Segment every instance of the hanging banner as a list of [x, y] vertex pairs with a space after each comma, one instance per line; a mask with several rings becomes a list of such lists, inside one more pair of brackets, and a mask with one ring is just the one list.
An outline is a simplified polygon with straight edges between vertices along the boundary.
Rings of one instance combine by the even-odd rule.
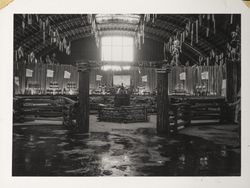
[[48, 77], [52, 78], [53, 76], [54, 71], [49, 69], [47, 69], [47, 77]]
[[142, 82], [147, 82], [147, 75], [143, 75], [145, 76], [142, 76]]
[[96, 75], [96, 81], [101, 81], [102, 80], [102, 76], [100, 75]]
[[33, 73], [33, 70], [27, 69], [26, 70], [26, 77], [32, 77]]
[[208, 71], [204, 71], [206, 72], [202, 72], [201, 75], [201, 79], [204, 80], [208, 80]]
[[14, 79], [15, 84], [18, 86], [20, 86], [19, 77], [15, 76]]
[[180, 75], [180, 80], [186, 80], [186, 72], [184, 72], [180, 73], [179, 77]]
[[67, 71], [64, 71], [64, 78], [66, 79], [70, 79], [71, 75], [71, 73]]

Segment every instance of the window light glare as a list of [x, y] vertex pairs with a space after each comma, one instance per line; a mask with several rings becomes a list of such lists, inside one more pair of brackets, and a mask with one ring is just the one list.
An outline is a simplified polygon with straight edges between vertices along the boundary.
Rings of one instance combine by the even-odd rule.
[[101, 67], [101, 70], [106, 71], [111, 71], [109, 70], [114, 71], [119, 71], [126, 70], [130, 70], [131, 66], [126, 66], [112, 65], [105, 65]]
[[109, 61], [128, 62], [132, 62], [133, 60], [134, 40], [132, 37], [122, 36], [105, 36], [101, 38], [101, 57], [102, 61]]

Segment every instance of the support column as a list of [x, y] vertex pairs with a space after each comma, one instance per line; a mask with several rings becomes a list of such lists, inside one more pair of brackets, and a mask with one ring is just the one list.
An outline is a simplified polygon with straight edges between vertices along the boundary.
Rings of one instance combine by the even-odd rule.
[[157, 72], [157, 133], [159, 134], [163, 134], [168, 136], [170, 133], [169, 113], [169, 105], [168, 86], [168, 74], [170, 70], [165, 68], [166, 69], [158, 69]]
[[89, 69], [87, 68], [87, 64], [85, 64], [78, 67], [79, 69], [79, 118], [78, 116], [79, 122], [79, 129], [81, 132], [88, 133], [89, 131]]

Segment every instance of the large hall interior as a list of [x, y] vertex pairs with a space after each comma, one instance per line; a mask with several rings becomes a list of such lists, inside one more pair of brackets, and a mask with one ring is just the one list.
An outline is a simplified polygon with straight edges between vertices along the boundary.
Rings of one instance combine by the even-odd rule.
[[13, 70], [13, 122], [12, 175], [17, 176], [241, 176], [241, 110], [240, 106], [241, 92], [241, 14], [15, 14], [13, 18], [14, 23]]

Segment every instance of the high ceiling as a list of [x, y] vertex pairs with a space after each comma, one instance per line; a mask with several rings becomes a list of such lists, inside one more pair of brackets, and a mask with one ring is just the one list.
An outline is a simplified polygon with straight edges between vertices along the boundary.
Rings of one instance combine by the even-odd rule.
[[[225, 46], [229, 37], [229, 24], [231, 16], [229, 15], [215, 15], [216, 25], [216, 33], [210, 34], [208, 38], [206, 35], [206, 26], [202, 24], [199, 28], [199, 42], [192, 45], [190, 45], [190, 39], [186, 40], [183, 46], [183, 52], [191, 59], [197, 59], [198, 55], [208, 56], [212, 48], [214, 51], [225, 52]], [[88, 21], [89, 17], [85, 14], [40, 14], [38, 18], [45, 20], [49, 20], [51, 28], [57, 29], [61, 37], [65, 37], [69, 41], [73, 41], [88, 37], [92, 37], [95, 40], [92, 30], [92, 24]], [[22, 22], [23, 18], [23, 14], [16, 14], [14, 17], [14, 48], [17, 49], [21, 45], [26, 53], [33, 52], [39, 56], [44, 55], [52, 50], [56, 48], [56, 46], [47, 41], [43, 44], [43, 32], [40, 27], [38, 22], [34, 22], [23, 29]], [[186, 14], [159, 14], [154, 22], [147, 22], [145, 25], [145, 38], [162, 43], [168, 41], [171, 36], [175, 35], [176, 32], [183, 32], [188, 21], [193, 22], [198, 19], [198, 15]], [[100, 35], [127, 35], [134, 36], [138, 29], [138, 24], [142, 15], [137, 14], [123, 15], [116, 15], [109, 14], [105, 15], [95, 15], [97, 28]]]

